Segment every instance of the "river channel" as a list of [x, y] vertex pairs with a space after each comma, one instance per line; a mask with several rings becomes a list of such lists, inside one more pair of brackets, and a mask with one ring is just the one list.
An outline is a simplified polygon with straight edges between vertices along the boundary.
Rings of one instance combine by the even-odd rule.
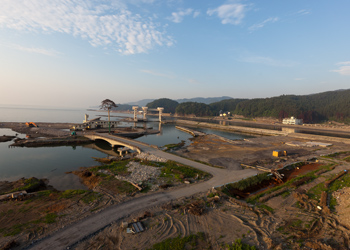
[[[101, 158], [109, 155], [97, 150], [82, 146], [38, 147], [40, 148], [9, 147], [13, 142], [6, 142], [0, 143], [0, 181], [13, 181], [23, 177], [28, 178], [33, 177], [49, 179], [49, 184], [58, 190], [75, 189], [87, 189], [84, 185], [80, 183], [78, 177], [73, 174], [66, 174], [66, 172], [77, 170], [81, 167], [88, 167], [100, 164], [93, 159], [93, 157]], [[0, 122], [24, 122], [28, 121], [41, 122], [82, 122], [85, 113], [89, 114], [91, 119], [102, 115], [102, 120], [106, 120], [105, 113], [82, 110], [28, 109], [29, 108], [21, 109], [22, 108], [11, 109], [0, 107], [0, 114], [6, 114], [1, 118]], [[156, 122], [157, 117], [149, 116], [149, 122], [136, 124], [136, 126], [146, 127], [156, 129], [162, 131], [158, 134], [145, 136], [135, 139], [137, 140], [161, 147], [167, 144], [182, 142], [182, 140], [189, 144], [192, 136], [186, 133], [176, 129], [174, 124], [164, 124], [160, 126], [159, 122]], [[202, 132], [216, 134], [234, 140], [248, 138], [252, 136], [208, 129], [196, 129]], [[117, 114], [113, 113], [111, 120], [119, 120], [123, 117], [131, 117], [127, 114]], [[0, 135], [15, 135], [16, 133], [10, 129], [2, 129], [0, 131]], [[119, 126], [135, 126], [135, 123], [129, 123], [121, 122]], [[17, 134], [18, 137], [25, 138], [25, 134]], [[97, 145], [103, 148], [107, 145]]]

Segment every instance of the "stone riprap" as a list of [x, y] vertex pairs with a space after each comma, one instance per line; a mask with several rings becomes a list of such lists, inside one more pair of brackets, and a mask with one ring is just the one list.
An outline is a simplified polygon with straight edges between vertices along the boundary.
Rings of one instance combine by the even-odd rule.
[[137, 184], [150, 179], [156, 178], [160, 175], [161, 171], [160, 168], [156, 167], [149, 166], [143, 165], [137, 162], [128, 162], [130, 163], [127, 165], [128, 171], [132, 173], [131, 174], [127, 176], [115, 176], [117, 179], [135, 183]]
[[167, 159], [160, 157], [147, 153], [141, 152], [143, 153], [138, 154], [136, 157], [143, 160], [158, 162], [166, 162], [167, 160]]

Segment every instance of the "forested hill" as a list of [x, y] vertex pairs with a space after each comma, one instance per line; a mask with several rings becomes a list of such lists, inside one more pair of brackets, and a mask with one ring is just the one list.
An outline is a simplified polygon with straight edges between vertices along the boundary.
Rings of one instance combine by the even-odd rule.
[[273, 117], [281, 119], [287, 117], [294, 116], [298, 118], [302, 118], [305, 122], [316, 122], [324, 120], [336, 120], [340, 121], [345, 120], [350, 120], [350, 89], [346, 90], [332, 91], [309, 95], [300, 96], [294, 95], [283, 95], [278, 97], [255, 99], [246, 100], [240, 99], [232, 99], [210, 104], [211, 109], [214, 114], [221, 110], [225, 111], [229, 111], [234, 114], [241, 115], [248, 117]]

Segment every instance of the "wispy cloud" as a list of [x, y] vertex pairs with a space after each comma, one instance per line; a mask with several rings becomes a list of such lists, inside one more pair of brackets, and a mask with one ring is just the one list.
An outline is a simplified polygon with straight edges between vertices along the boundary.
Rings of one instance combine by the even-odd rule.
[[[132, 14], [121, 1], [112, 1], [107, 5], [105, 1], [99, 2], [92, 0], [75, 0], [71, 1], [53, 0], [48, 0], [44, 1], [40, 0], [2, 0], [0, 11], [0, 28], [6, 28], [28, 32], [36, 32], [49, 33], [58, 32], [68, 34], [86, 39], [94, 46], [109, 46], [124, 54], [128, 54], [145, 53], [157, 46], [171, 46], [173, 43], [172, 38], [167, 36], [160, 26], [153, 22], [152, 18], [144, 18], [137, 14]], [[137, 2], [146, 3], [152, 3], [152, 0], [140, 0]]]
[[[175, 23], [181, 23], [183, 21], [184, 17], [192, 14], [193, 13], [193, 9], [189, 8], [188, 9], [179, 11], [177, 12], [173, 12], [171, 16], [167, 19]], [[194, 16], [197, 15], [197, 12], [195, 12]]]
[[240, 58], [240, 61], [250, 63], [262, 64], [271, 66], [284, 67], [291, 67], [295, 65], [296, 65], [296, 63], [291, 61], [284, 61], [276, 59], [270, 58], [272, 57], [254, 56], [248, 56]]
[[304, 78], [296, 78], [293, 80], [298, 81], [302, 81], [306, 79]]
[[57, 56], [61, 54], [60, 52], [54, 50], [50, 50], [42, 48], [36, 48], [30, 47], [32, 48], [26, 47], [25, 47], [15, 44], [10, 44], [12, 45], [7, 45], [7, 47], [22, 51], [28, 52], [29, 53], [33, 53], [40, 54], [48, 56]]
[[171, 74], [167, 74], [161, 73], [155, 71], [143, 69], [139, 71], [141, 71], [141, 72], [155, 76], [166, 77], [164, 78], [174, 79], [177, 77]]
[[306, 15], [311, 13], [311, 12], [305, 9], [301, 9], [303, 10], [299, 10], [296, 14], [302, 15]]
[[271, 23], [273, 23], [279, 21], [279, 18], [277, 17], [271, 17], [259, 23], [253, 25], [248, 28], [251, 32], [252, 32], [258, 29], [263, 28], [266, 24]]
[[240, 24], [245, 16], [245, 13], [248, 11], [249, 7], [248, 9], [249, 6], [236, 1], [230, 1], [214, 9], [208, 9], [207, 13], [210, 17], [211, 16], [216, 14], [221, 20], [221, 24], [231, 24], [236, 25]]
[[195, 18], [199, 16], [200, 15], [200, 11], [194, 11], [193, 16], [193, 18]]
[[336, 64], [338, 65], [342, 65], [344, 66], [340, 66], [339, 69], [335, 70], [331, 70], [331, 72], [336, 72], [342, 75], [350, 75], [350, 61], [343, 61], [345, 62], [340, 62]]

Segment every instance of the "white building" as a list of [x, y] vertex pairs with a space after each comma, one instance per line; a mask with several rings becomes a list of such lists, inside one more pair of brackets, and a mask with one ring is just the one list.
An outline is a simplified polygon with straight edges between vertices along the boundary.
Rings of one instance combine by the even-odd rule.
[[284, 118], [282, 123], [284, 124], [295, 125], [301, 125], [303, 124], [303, 120], [301, 119], [296, 119], [296, 118], [292, 116], [291, 118]]

